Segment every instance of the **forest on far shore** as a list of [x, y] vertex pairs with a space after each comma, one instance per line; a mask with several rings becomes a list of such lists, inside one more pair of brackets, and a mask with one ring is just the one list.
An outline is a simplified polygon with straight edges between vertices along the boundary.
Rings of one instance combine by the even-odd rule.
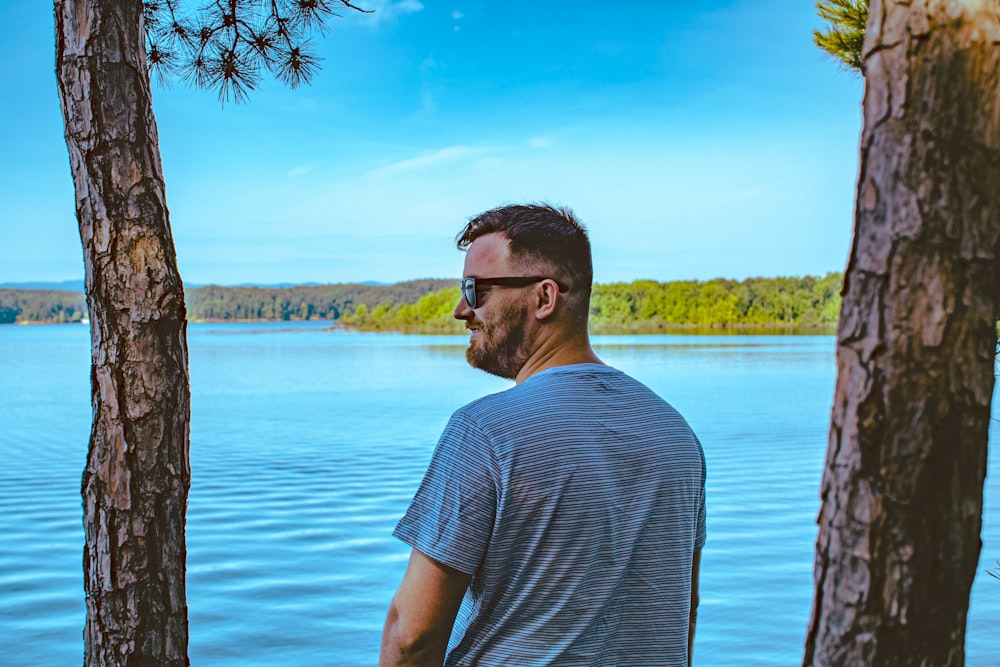
[[[591, 304], [591, 330], [596, 333], [649, 332], [688, 328], [767, 328], [800, 329], [831, 328], [836, 324], [839, 311], [842, 273], [829, 273], [824, 276], [751, 278], [740, 281], [724, 279], [659, 282], [651, 280], [595, 284]], [[360, 283], [274, 287], [227, 287], [211, 285], [186, 289], [187, 314], [190, 321], [330, 321], [338, 326], [365, 331], [395, 331], [413, 333], [455, 333], [464, 331], [464, 324], [451, 317], [460, 295], [456, 280], [424, 279], [385, 285]], [[0, 289], [0, 324], [81, 322], [86, 315], [85, 297], [81, 292], [50, 290]]]

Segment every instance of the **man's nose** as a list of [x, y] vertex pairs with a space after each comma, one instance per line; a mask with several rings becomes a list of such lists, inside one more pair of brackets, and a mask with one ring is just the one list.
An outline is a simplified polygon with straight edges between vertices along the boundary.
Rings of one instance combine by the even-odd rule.
[[469, 320], [474, 314], [472, 310], [469, 306], [464, 294], [460, 295], [460, 299], [453, 313], [453, 318], [461, 320]]

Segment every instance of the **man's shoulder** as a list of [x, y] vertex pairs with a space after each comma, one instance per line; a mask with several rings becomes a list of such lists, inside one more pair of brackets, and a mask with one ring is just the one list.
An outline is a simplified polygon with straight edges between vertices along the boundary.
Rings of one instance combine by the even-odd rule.
[[519, 415], [540, 410], [544, 411], [557, 404], [570, 404], [581, 410], [586, 410], [589, 403], [600, 395], [611, 394], [656, 402], [669, 408], [669, 404], [646, 385], [621, 370], [603, 364], [587, 363], [549, 368], [536, 374], [519, 384], [502, 391], [475, 399], [458, 410], [455, 414], [463, 414], [476, 420], [509, 419], [512, 413]]

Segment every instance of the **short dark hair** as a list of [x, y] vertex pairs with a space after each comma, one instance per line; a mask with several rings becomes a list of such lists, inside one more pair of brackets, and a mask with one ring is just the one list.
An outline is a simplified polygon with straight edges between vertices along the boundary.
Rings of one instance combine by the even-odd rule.
[[585, 228], [570, 209], [543, 204], [502, 206], [485, 212], [470, 220], [456, 238], [458, 248], [465, 251], [478, 237], [497, 232], [507, 238], [511, 255], [516, 262], [526, 264], [541, 263], [555, 273], [552, 277], [567, 286], [566, 305], [586, 322], [593, 279], [593, 268], [590, 242]]

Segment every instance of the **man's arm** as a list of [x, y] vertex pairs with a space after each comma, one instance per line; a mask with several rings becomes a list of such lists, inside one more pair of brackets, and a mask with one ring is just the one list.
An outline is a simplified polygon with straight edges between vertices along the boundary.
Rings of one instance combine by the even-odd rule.
[[461, 602], [471, 580], [471, 576], [434, 560], [414, 549], [411, 553], [404, 577], [390, 605], [383, 631], [379, 667], [412, 666], [440, 666], [443, 662], [450, 634]]
[[699, 602], [699, 582], [701, 551], [698, 550], [693, 553], [692, 561], [691, 582], [691, 594], [689, 624], [688, 641], [688, 667], [691, 667], [693, 660], [693, 653], [697, 614], [697, 610]]

